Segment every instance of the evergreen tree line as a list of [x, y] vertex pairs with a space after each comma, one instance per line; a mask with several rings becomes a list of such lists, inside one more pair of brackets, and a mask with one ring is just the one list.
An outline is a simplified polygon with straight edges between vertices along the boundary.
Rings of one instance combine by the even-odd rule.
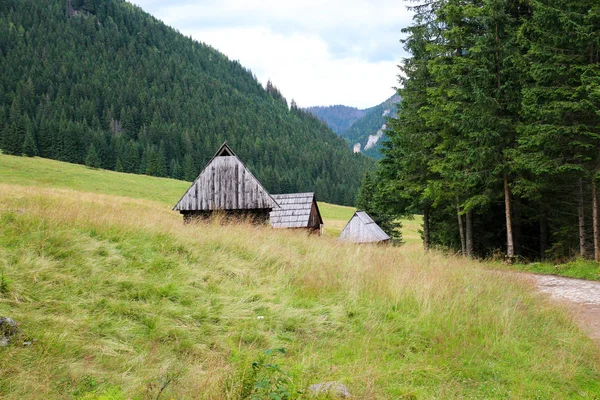
[[345, 142], [314, 117], [288, 102], [271, 82], [264, 89], [251, 72], [212, 48], [182, 35], [131, 4], [121, 0], [0, 0], [0, 148], [4, 154], [38, 156], [119, 171], [193, 180], [223, 142], [227, 141], [270, 192], [315, 191], [319, 199], [340, 204], [352, 204], [365, 170], [372, 167], [372, 161], [363, 156], [352, 154]]
[[408, 35], [402, 42], [411, 55], [401, 66], [398, 117], [391, 120], [384, 155], [376, 175], [367, 178], [364, 184], [374, 186], [370, 201], [364, 206], [385, 220], [412, 213], [424, 214], [423, 235], [425, 247], [436, 246], [453, 249], [465, 255], [486, 257], [502, 253], [510, 259], [519, 256], [529, 259], [583, 257], [600, 259], [600, 249], [597, 189], [600, 171], [600, 3], [596, 0], [429, 0], [413, 5], [414, 23], [403, 31]]

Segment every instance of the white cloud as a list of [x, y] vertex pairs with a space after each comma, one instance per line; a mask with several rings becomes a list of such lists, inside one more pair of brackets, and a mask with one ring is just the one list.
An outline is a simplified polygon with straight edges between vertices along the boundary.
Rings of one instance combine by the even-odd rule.
[[253, 71], [263, 84], [270, 78], [289, 100], [293, 98], [300, 106], [342, 104], [364, 108], [376, 105], [393, 94], [391, 87], [396, 85], [398, 70], [396, 66], [404, 55], [399, 42], [402, 27], [408, 25], [411, 16], [400, 1], [289, 0], [285, 1], [265, 0], [180, 1], [132, 0], [137, 4], [163, 21], [195, 39], [209, 44]]

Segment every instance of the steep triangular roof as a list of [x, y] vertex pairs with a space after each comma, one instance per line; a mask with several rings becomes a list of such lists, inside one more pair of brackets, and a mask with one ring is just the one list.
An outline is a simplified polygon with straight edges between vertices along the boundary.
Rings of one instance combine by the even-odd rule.
[[264, 209], [276, 209], [280, 207], [261, 184], [238, 158], [225, 141], [172, 210], [185, 211], [241, 210]]
[[340, 240], [360, 243], [377, 242], [386, 241], [391, 239], [371, 218], [365, 211], [357, 211], [350, 220], [339, 236]]
[[[305, 228], [312, 224], [318, 227], [323, 223], [318, 207], [314, 193], [310, 192], [308, 193], [276, 194], [272, 195], [275, 201], [279, 204], [280, 208], [276, 210], [271, 211], [270, 215], [271, 225], [275, 228]], [[310, 217], [314, 206], [317, 221], [312, 222]]]

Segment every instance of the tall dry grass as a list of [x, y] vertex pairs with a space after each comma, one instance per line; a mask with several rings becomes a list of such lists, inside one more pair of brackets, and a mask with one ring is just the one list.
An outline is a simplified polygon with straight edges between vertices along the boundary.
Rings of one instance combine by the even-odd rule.
[[20, 322], [25, 335], [38, 341], [31, 346], [14, 345], [0, 350], [0, 398], [77, 398], [240, 398], [252, 383], [252, 363], [268, 348], [285, 347], [288, 354], [277, 361], [289, 375], [288, 385], [296, 398], [311, 383], [335, 380], [346, 383], [357, 398], [551, 398], [592, 397], [600, 393], [597, 348], [577, 329], [566, 312], [556, 307], [518, 278], [489, 273], [479, 263], [432, 252], [425, 255], [417, 244], [403, 247], [358, 246], [323, 237], [244, 224], [182, 224], [181, 217], [162, 203], [59, 189], [43, 189], [0, 184], [0, 265], [10, 280], [9, 292], [0, 296], [0, 315], [9, 315]]

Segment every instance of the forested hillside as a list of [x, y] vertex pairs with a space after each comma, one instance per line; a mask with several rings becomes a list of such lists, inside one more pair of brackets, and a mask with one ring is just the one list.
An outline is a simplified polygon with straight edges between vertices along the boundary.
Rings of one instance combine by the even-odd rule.
[[109, 169], [192, 180], [225, 139], [271, 192], [316, 191], [319, 199], [342, 204], [352, 204], [362, 175], [372, 162], [365, 157], [352, 154], [346, 143], [312, 115], [287, 102], [273, 85], [263, 88], [251, 72], [209, 46], [186, 37], [134, 6], [122, 0], [0, 0], [0, 147], [4, 153], [34, 155]]
[[319, 106], [309, 107], [305, 109], [327, 124], [334, 132], [340, 135], [356, 121], [364, 116], [368, 112], [368, 108], [363, 110], [353, 107], [341, 105], [335, 105], [331, 106]]
[[387, 216], [416, 212], [423, 213], [425, 246], [440, 245], [469, 255], [490, 256], [505, 253], [510, 260], [519, 255], [527, 260], [549, 257], [560, 260], [577, 256], [600, 260], [600, 236], [597, 185], [600, 174], [600, 5], [597, 0], [536, 0], [525, 2], [518, 0], [463, 1], [438, 0], [414, 7], [414, 24], [406, 29], [405, 49], [412, 54], [401, 67], [401, 105], [388, 133], [390, 139], [377, 177], [365, 180], [364, 192], [375, 193], [370, 198], [372, 213]]

